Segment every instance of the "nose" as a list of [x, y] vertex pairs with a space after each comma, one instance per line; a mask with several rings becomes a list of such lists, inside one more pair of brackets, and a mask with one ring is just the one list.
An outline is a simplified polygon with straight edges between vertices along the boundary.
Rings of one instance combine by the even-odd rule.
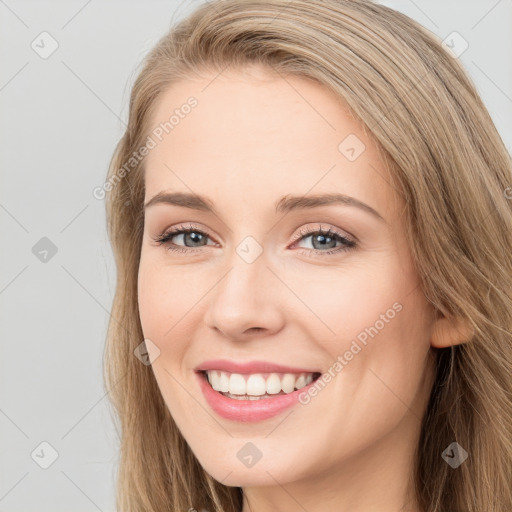
[[203, 318], [207, 326], [221, 333], [226, 337], [235, 340], [240, 340], [258, 335], [265, 336], [277, 333], [284, 325], [284, 306], [281, 302], [283, 285], [269, 268], [263, 254], [253, 262], [248, 263], [236, 254], [234, 254], [228, 271], [220, 281], [210, 292], [210, 302]]

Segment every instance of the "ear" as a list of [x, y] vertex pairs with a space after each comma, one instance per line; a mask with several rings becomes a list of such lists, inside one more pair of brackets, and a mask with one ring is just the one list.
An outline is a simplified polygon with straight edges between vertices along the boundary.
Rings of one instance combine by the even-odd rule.
[[437, 312], [437, 317], [435, 321], [431, 338], [431, 346], [438, 348], [442, 348], [465, 343], [470, 341], [474, 333], [474, 329], [469, 324], [469, 323], [459, 318], [447, 318], [439, 312]]

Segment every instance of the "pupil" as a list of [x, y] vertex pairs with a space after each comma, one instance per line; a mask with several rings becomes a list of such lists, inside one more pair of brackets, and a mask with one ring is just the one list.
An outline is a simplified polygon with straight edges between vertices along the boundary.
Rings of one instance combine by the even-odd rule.
[[315, 244], [316, 240], [321, 240], [320, 243], [320, 247], [326, 247], [326, 244], [329, 244], [329, 242], [334, 242], [334, 246], [331, 247], [334, 248], [336, 243], [336, 241], [333, 237], [322, 235], [321, 234], [314, 237], [313, 238], [313, 245], [316, 249]]
[[192, 239], [192, 243], [200, 242], [202, 238], [202, 236], [200, 233], [194, 232], [190, 232], [186, 234], [188, 237]]

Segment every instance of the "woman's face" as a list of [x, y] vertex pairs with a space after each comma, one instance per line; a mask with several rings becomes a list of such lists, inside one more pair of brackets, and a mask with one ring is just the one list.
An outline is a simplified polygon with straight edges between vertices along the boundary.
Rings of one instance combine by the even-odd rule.
[[[174, 84], [158, 102], [151, 127], [167, 126], [150, 134], [156, 144], [146, 157], [145, 204], [159, 194], [181, 194], [192, 197], [179, 201], [155, 201], [146, 208], [138, 283], [140, 318], [159, 388], [174, 420], [202, 466], [217, 480], [231, 486], [274, 486], [294, 482], [326, 482], [327, 475], [341, 475], [349, 467], [364, 471], [384, 465], [388, 471], [409, 464], [432, 382], [432, 367], [428, 358], [434, 318], [433, 310], [422, 294], [405, 238], [404, 201], [390, 184], [391, 179], [374, 144], [331, 92], [316, 83], [299, 77], [280, 77], [255, 67], [251, 71], [232, 72]], [[275, 397], [242, 401], [222, 395], [209, 386], [197, 369], [230, 370], [218, 375], [217, 385], [241, 395], [250, 378], [249, 394], [267, 392]], [[308, 382], [307, 375], [295, 382], [299, 370], [323, 373], [322, 377], [293, 394], [275, 396], [276, 389], [301, 387]], [[288, 372], [272, 367], [235, 368], [207, 362], [221, 359], [233, 363], [263, 362], [287, 367]], [[162, 245], [154, 240], [172, 229], [192, 231], [176, 233]], [[323, 201], [318, 198], [336, 194], [353, 198], [342, 201]], [[193, 108], [181, 108], [192, 95], [198, 102]], [[175, 113], [172, 128], [164, 124]]]

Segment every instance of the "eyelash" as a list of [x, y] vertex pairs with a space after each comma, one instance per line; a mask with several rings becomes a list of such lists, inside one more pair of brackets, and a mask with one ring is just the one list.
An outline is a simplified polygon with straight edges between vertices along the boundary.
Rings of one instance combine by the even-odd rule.
[[[312, 252], [319, 256], [331, 255], [355, 248], [357, 245], [355, 241], [344, 236], [330, 228], [326, 232], [320, 224], [320, 229], [316, 228], [306, 228], [300, 231], [298, 235], [293, 239], [293, 243], [298, 242], [301, 238], [310, 236], [313, 234], [320, 234], [326, 237], [333, 237], [344, 245], [335, 249], [331, 249], [327, 251], [320, 251], [313, 249], [305, 249], [306, 253], [310, 254]], [[183, 225], [179, 225], [152, 239], [159, 245], [166, 245], [169, 251], [184, 253], [197, 252], [196, 248], [186, 248], [169, 243], [170, 239], [177, 235], [186, 234], [193, 232], [210, 238], [208, 233], [191, 225], [187, 227]]]

